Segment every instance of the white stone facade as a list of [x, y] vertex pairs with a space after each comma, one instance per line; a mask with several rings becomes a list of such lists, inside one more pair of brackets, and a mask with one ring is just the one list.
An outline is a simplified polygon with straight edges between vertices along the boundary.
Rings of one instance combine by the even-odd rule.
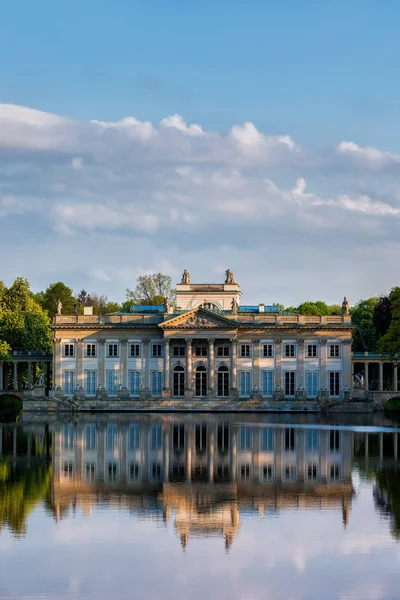
[[270, 398], [279, 399], [290, 398], [343, 397], [351, 386], [351, 339], [353, 327], [349, 316], [304, 316], [279, 312], [278, 308], [261, 305], [249, 307], [238, 307], [241, 294], [239, 284], [198, 284], [182, 283], [177, 285], [177, 309], [167, 311], [162, 307], [139, 307], [130, 311], [101, 317], [90, 315], [57, 315], [52, 326], [54, 333], [54, 384], [67, 395], [77, 395], [81, 398], [101, 397], [140, 398]]

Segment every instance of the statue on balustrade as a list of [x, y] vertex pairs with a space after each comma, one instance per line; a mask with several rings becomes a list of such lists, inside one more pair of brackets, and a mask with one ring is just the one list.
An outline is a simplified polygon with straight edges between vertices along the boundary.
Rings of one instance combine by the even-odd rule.
[[185, 269], [183, 273], [181, 283], [184, 284], [190, 284], [190, 276], [189, 272]]
[[346, 297], [345, 296], [342, 305], [342, 315], [349, 315], [349, 304]]
[[225, 272], [226, 277], [225, 282], [225, 284], [235, 284], [233, 272], [228, 269]]
[[60, 299], [58, 299], [56, 305], [57, 315], [61, 315], [62, 307], [62, 303]]

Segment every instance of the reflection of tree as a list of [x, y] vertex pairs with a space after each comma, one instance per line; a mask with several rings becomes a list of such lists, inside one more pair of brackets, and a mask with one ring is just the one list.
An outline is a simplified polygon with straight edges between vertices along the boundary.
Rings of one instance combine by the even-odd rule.
[[3, 527], [8, 527], [13, 534], [17, 536], [22, 536], [26, 534], [27, 528], [27, 517], [31, 510], [40, 502], [46, 499], [50, 492], [51, 478], [51, 466], [47, 464], [28, 468], [26, 467], [20, 467], [12, 468], [9, 462], [0, 462], [0, 533]]
[[376, 508], [380, 515], [391, 520], [391, 530], [392, 534], [396, 539], [400, 539], [400, 471], [396, 468], [384, 470], [378, 470], [376, 474], [376, 484], [373, 489], [374, 503]]

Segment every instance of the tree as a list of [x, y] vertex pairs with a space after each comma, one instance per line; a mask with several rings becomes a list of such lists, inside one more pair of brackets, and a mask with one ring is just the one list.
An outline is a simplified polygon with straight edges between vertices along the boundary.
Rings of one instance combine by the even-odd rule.
[[385, 335], [390, 325], [392, 317], [392, 311], [390, 297], [388, 296], [381, 296], [376, 304], [373, 316], [373, 324], [378, 338], [379, 338]]
[[0, 339], [3, 343], [1, 344], [4, 352], [4, 342], [8, 347], [20, 349], [24, 351], [32, 351], [49, 352], [51, 348], [51, 340], [48, 317], [40, 305], [35, 301], [29, 285], [28, 281], [22, 278], [17, 278], [10, 288], [6, 288], [2, 295], [1, 301], [0, 320]]
[[391, 358], [398, 358], [400, 355], [400, 287], [396, 287], [391, 290], [388, 299], [389, 299], [391, 314], [391, 319], [386, 333], [378, 340], [378, 349], [381, 354], [389, 354]]
[[52, 318], [57, 313], [56, 304], [58, 299], [60, 299], [62, 303], [62, 313], [67, 314], [72, 314], [75, 306], [77, 302], [73, 295], [72, 289], [68, 287], [62, 282], [57, 282], [49, 285], [47, 289], [43, 293], [38, 295], [41, 299], [39, 300], [43, 309], [47, 310], [48, 315]]
[[356, 326], [356, 330], [353, 335], [352, 351], [361, 352], [367, 350], [370, 352], [375, 352], [376, 350], [377, 337], [373, 322], [374, 311], [378, 301], [378, 297], [372, 297], [365, 300], [360, 300], [351, 310], [351, 315], [352, 321]]
[[170, 276], [159, 273], [156, 274], [146, 275], [139, 276], [136, 281], [136, 286], [134, 290], [127, 289], [126, 294], [127, 301], [133, 300], [135, 304], [154, 305], [164, 304], [167, 297], [173, 304], [175, 296], [172, 286], [172, 280]]
[[312, 302], [310, 301], [306, 301], [299, 305], [297, 309], [298, 313], [304, 315], [327, 315], [331, 314], [328, 306], [325, 302], [321, 301]]

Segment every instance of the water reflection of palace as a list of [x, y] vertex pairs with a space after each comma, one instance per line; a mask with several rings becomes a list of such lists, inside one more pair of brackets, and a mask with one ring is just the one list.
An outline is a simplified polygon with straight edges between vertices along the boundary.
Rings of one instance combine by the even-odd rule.
[[241, 512], [256, 511], [260, 516], [286, 509], [336, 509], [341, 512], [344, 524], [348, 522], [353, 493], [351, 475], [354, 441], [354, 432], [335, 429], [306, 428], [266, 424], [251, 424], [200, 417], [180, 421], [172, 418], [155, 417], [150, 420], [134, 416], [131, 422], [64, 423], [55, 425], [53, 441], [53, 504], [56, 515], [61, 516], [66, 507], [80, 505], [84, 511], [89, 511], [93, 505], [106, 502], [130, 509], [139, 515], [162, 520], [167, 523], [173, 513], [175, 529], [185, 547], [190, 536], [223, 536], [228, 549], [239, 529]]

